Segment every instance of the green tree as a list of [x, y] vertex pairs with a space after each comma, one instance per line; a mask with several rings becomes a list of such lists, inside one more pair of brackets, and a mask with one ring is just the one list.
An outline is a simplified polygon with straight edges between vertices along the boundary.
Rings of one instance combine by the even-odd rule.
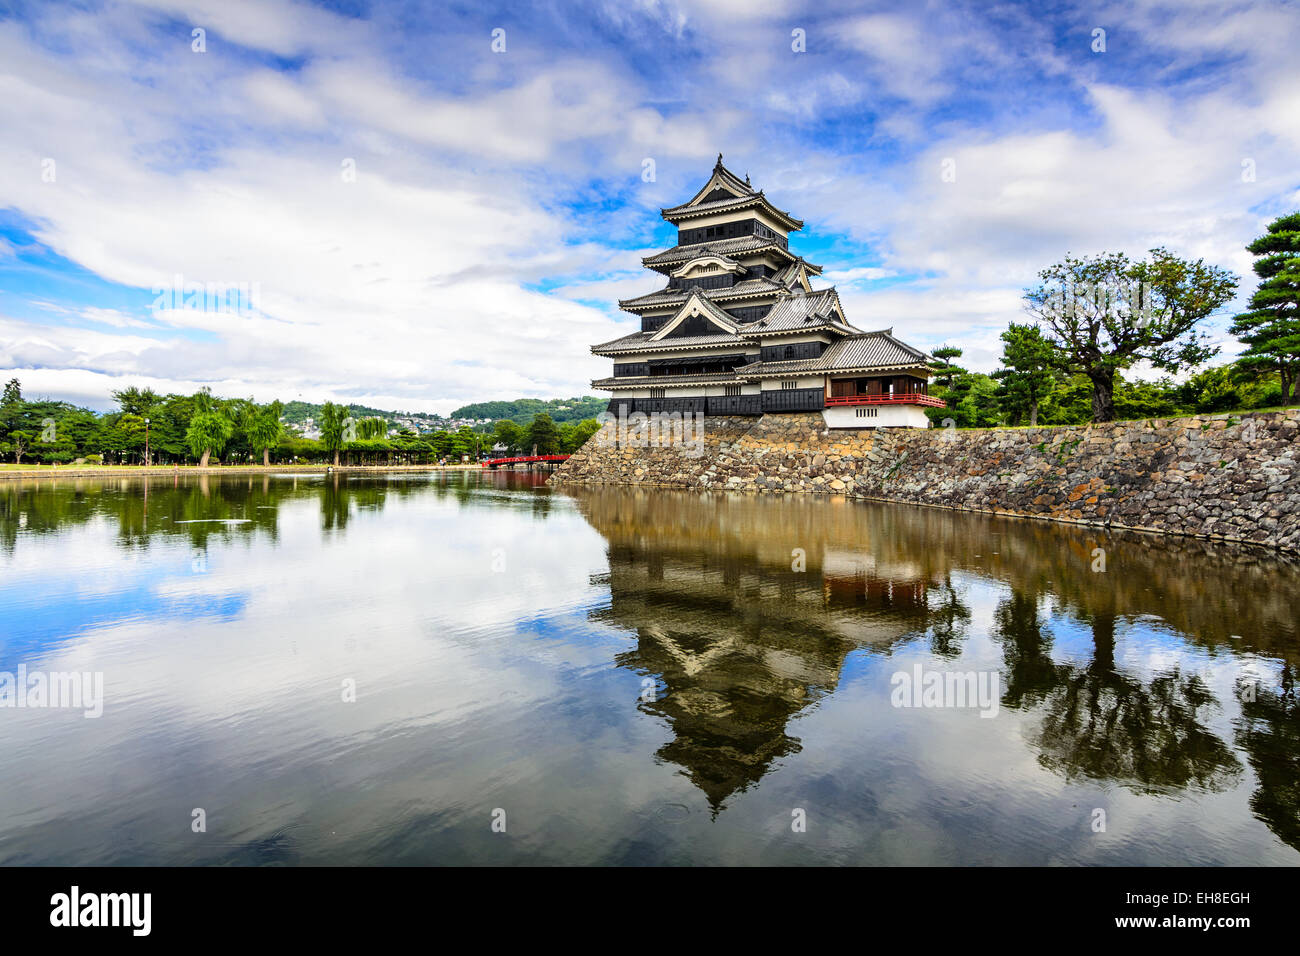
[[571, 454], [577, 451], [595, 434], [600, 430], [600, 424], [597, 419], [591, 418], [569, 425], [562, 426], [563, 432], [562, 453]]
[[487, 437], [480, 433], [468, 427], [462, 427], [455, 433], [453, 445], [453, 454], [457, 457], [467, 455], [476, 459]]
[[1004, 344], [1002, 360], [1004, 368], [994, 373], [993, 377], [1001, 382], [1003, 389], [1002, 404], [1012, 415], [1011, 424], [1019, 424], [1022, 412], [1027, 411], [1030, 427], [1037, 427], [1039, 406], [1054, 384], [1052, 369], [1052, 348], [1036, 325], [1013, 322], [1000, 336]]
[[960, 358], [963, 354], [963, 349], [952, 346], [943, 346], [932, 351], [932, 356], [938, 360], [933, 367], [936, 377], [936, 384], [945, 389], [951, 389], [956, 376], [964, 373], [965, 369], [953, 364], [953, 359]]
[[503, 419], [495, 423], [493, 434], [493, 444], [503, 444], [508, 452], [517, 452], [522, 446], [524, 439], [524, 431], [517, 423], [510, 419]]
[[264, 466], [270, 466], [270, 449], [280, 443], [284, 430], [280, 418], [283, 411], [283, 404], [277, 400], [259, 408], [253, 413], [246, 429], [255, 449], [261, 448]]
[[384, 418], [376, 417], [365, 417], [356, 422], [356, 436], [359, 441], [377, 440], [386, 438], [388, 430], [388, 422]]
[[1162, 248], [1152, 249], [1149, 260], [1134, 262], [1121, 252], [1082, 258], [1069, 256], [1039, 273], [1040, 284], [1025, 291], [1026, 308], [1042, 328], [1053, 349], [1054, 364], [1063, 371], [1084, 373], [1092, 384], [1092, 420], [1100, 423], [1116, 419], [1114, 394], [1116, 374], [1141, 360], [1170, 373], [1198, 365], [1217, 353], [1197, 326], [1234, 297], [1236, 279], [1231, 273], [1200, 261], [1183, 261]]
[[132, 413], [114, 413], [106, 417], [101, 446], [104, 452], [109, 453], [120, 462], [126, 462], [132, 457], [142, 452], [145, 441], [145, 426], [143, 417]]
[[15, 463], [21, 465], [23, 455], [28, 452], [35, 438], [34, 432], [16, 429], [9, 433], [8, 440], [8, 448], [15, 456]]
[[339, 464], [339, 453], [344, 442], [345, 422], [347, 415], [347, 410], [343, 407], [327, 401], [321, 409], [320, 418], [321, 442], [327, 451], [333, 454], [333, 463], [336, 468]]
[[29, 442], [22, 438], [15, 438], [15, 432], [21, 428], [25, 404], [22, 397], [20, 381], [16, 378], [12, 378], [6, 383], [0, 402], [0, 450], [5, 454], [14, 453], [19, 464]]
[[529, 454], [544, 455], [558, 454], [560, 450], [560, 433], [551, 417], [543, 412], [535, 415], [527, 430], [525, 444], [528, 449], [534, 449]]
[[209, 390], [205, 387], [193, 396], [195, 413], [191, 419], [186, 434], [186, 439], [191, 453], [199, 458], [199, 467], [206, 467], [213, 452], [220, 453], [233, 433], [235, 427], [224, 411], [213, 398]]
[[1256, 258], [1252, 268], [1262, 281], [1250, 300], [1250, 310], [1234, 317], [1230, 331], [1249, 346], [1237, 361], [1244, 367], [1278, 372], [1280, 378], [1283, 403], [1300, 402], [1300, 211], [1276, 218], [1267, 228], [1267, 232], [1246, 247]]
[[148, 387], [142, 389], [132, 386], [124, 389], [112, 391], [111, 395], [123, 413], [133, 414], [142, 418], [153, 416], [162, 400], [160, 396]]

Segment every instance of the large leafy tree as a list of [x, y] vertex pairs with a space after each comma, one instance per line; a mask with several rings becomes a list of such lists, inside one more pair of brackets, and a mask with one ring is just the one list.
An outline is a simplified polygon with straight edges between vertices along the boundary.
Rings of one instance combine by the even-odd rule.
[[143, 417], [134, 413], [117, 413], [109, 416], [102, 438], [102, 445], [105, 451], [111, 453], [120, 461], [124, 462], [142, 452], [144, 446], [146, 428]]
[[564, 424], [560, 426], [562, 437], [562, 452], [571, 454], [577, 451], [595, 434], [600, 430], [600, 423], [597, 419], [593, 418], [570, 424]]
[[262, 453], [263, 465], [268, 467], [270, 449], [278, 444], [283, 436], [284, 430], [280, 418], [283, 412], [283, 404], [277, 400], [263, 406], [255, 408], [248, 416], [245, 429], [254, 449], [260, 449]]
[[8, 436], [7, 449], [15, 455], [15, 463], [21, 465], [23, 455], [28, 453], [36, 437], [34, 432], [18, 429], [10, 432]]
[[336, 468], [339, 464], [339, 454], [344, 441], [345, 423], [347, 416], [347, 409], [328, 400], [321, 409], [320, 418], [321, 441], [327, 451], [333, 453], [333, 463]]
[[142, 418], [152, 417], [163, 400], [157, 393], [147, 387], [143, 389], [133, 386], [110, 393], [123, 413], [136, 415]]
[[193, 396], [195, 413], [191, 419], [186, 434], [186, 438], [191, 452], [200, 459], [199, 463], [200, 467], [206, 467], [213, 452], [220, 452], [234, 432], [234, 426], [223, 409], [213, 398], [209, 390], [205, 388]]
[[1276, 218], [1267, 228], [1267, 232], [1245, 248], [1257, 257], [1252, 268], [1262, 281], [1250, 300], [1250, 310], [1235, 317], [1230, 331], [1249, 346], [1237, 361], [1244, 367], [1278, 372], [1281, 382], [1283, 402], [1300, 402], [1300, 211]]
[[521, 448], [525, 439], [524, 430], [517, 423], [510, 419], [503, 419], [495, 423], [493, 434], [493, 444], [503, 444], [508, 452], [516, 452]]
[[542, 455], [551, 455], [560, 453], [561, 438], [558, 428], [547, 413], [538, 413], [533, 419], [528, 428], [525, 443], [530, 448], [535, 448], [533, 454]]
[[1149, 259], [1135, 262], [1121, 252], [1080, 258], [1069, 256], [1039, 273], [1039, 284], [1025, 291], [1026, 310], [1036, 319], [1052, 347], [1054, 364], [1063, 371], [1086, 374], [1092, 386], [1092, 419], [1098, 423], [1116, 419], [1114, 392], [1117, 373], [1141, 361], [1169, 373], [1199, 365], [1218, 352], [1197, 327], [1233, 297], [1237, 280], [1231, 273], [1200, 261], [1186, 261], [1161, 248], [1151, 250]]
[[1008, 329], [1000, 335], [1004, 344], [1002, 360], [1003, 368], [993, 374], [994, 378], [999, 379], [1003, 387], [1002, 404], [1013, 416], [1012, 425], [1019, 421], [1022, 412], [1027, 412], [1030, 426], [1037, 427], [1040, 404], [1053, 389], [1052, 348], [1036, 325], [1011, 323]]

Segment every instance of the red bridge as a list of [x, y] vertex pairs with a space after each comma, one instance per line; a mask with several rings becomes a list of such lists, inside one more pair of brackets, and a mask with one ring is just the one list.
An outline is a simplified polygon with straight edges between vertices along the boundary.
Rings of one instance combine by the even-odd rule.
[[568, 459], [570, 455], [536, 455], [532, 456], [521, 456], [501, 458], [484, 461], [481, 465], [485, 468], [490, 468], [494, 469], [502, 465], [512, 465], [520, 463], [559, 463]]

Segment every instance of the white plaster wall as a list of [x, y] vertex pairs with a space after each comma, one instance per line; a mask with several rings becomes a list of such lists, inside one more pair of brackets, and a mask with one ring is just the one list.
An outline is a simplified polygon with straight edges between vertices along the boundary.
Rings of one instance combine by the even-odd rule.
[[[914, 405], [879, 405], [877, 406], [835, 406], [823, 409], [822, 414], [828, 428], [854, 428], [893, 427], [928, 428], [930, 424], [922, 408]], [[873, 408], [876, 413], [875, 417], [858, 417], [857, 408]]]

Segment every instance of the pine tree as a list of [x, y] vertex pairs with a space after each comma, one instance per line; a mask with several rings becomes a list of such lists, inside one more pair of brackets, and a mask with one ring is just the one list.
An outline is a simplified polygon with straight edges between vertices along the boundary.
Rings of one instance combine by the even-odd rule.
[[1249, 302], [1251, 310], [1235, 317], [1230, 331], [1249, 346], [1237, 361], [1243, 367], [1279, 372], [1283, 403], [1300, 402], [1300, 211], [1279, 217], [1270, 224], [1265, 235], [1253, 241], [1245, 248], [1257, 257], [1252, 268], [1262, 281]]
[[1052, 348], [1037, 326], [1030, 324], [1023, 325], [1013, 323], [1000, 335], [1004, 345], [1002, 360], [1003, 368], [993, 374], [993, 378], [1000, 380], [1005, 391], [1003, 404], [1013, 415], [1012, 424], [1018, 423], [1021, 411], [1027, 411], [1031, 428], [1037, 426], [1039, 406], [1052, 389], [1054, 382], [1052, 370]]

